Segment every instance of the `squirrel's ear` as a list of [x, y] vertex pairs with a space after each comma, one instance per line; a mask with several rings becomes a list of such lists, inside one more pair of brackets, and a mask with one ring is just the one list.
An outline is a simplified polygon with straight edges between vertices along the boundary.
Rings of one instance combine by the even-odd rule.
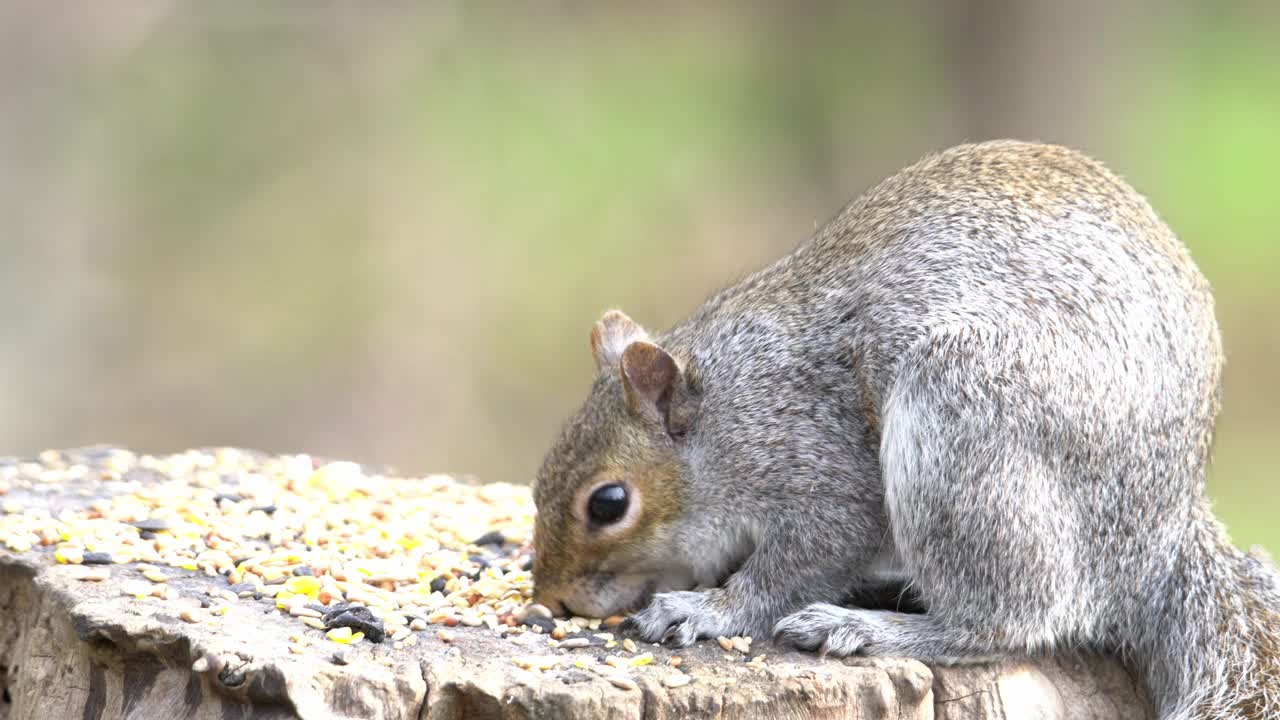
[[633, 410], [649, 420], [662, 423], [668, 433], [675, 437], [683, 434], [686, 430], [683, 413], [676, 406], [681, 405], [687, 397], [684, 377], [676, 361], [667, 351], [647, 341], [635, 341], [626, 347], [621, 358], [621, 374], [628, 403]]
[[598, 370], [618, 367], [624, 352], [633, 342], [650, 340], [648, 334], [624, 313], [617, 310], [609, 310], [594, 326], [591, 335], [591, 346]]

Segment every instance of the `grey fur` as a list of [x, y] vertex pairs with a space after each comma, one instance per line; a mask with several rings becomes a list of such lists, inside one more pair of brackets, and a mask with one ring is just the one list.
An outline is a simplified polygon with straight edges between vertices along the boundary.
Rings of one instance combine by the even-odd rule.
[[[689, 432], [673, 441], [651, 434], [679, 459], [686, 512], [660, 535], [668, 552], [685, 564], [743, 562], [719, 588], [659, 594], [633, 621], [644, 638], [686, 644], [701, 636], [777, 633], [782, 639], [834, 654], [908, 655], [947, 663], [1071, 646], [1123, 653], [1144, 672], [1162, 718], [1248, 720], [1280, 717], [1280, 598], [1274, 568], [1233, 548], [1208, 508], [1203, 484], [1219, 402], [1222, 353], [1210, 289], [1181, 243], [1136, 192], [1097, 163], [1063, 147], [1001, 141], [960, 146], [924, 159], [868, 191], [793, 253], [713, 297], [689, 319], [654, 340], [685, 367], [691, 394], [676, 411], [688, 414]], [[904, 576], [929, 608], [924, 616], [835, 607], [848, 589], [886, 575]], [[600, 407], [620, 404], [616, 380], [602, 376], [580, 417], [614, 418]], [[556, 482], [546, 467], [538, 485]]]

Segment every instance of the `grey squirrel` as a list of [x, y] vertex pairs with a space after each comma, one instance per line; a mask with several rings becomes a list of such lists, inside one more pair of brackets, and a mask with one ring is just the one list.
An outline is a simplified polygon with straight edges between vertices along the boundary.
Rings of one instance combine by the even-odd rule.
[[[535, 598], [556, 609], [597, 617], [634, 607], [631, 623], [644, 639], [682, 646], [712, 635], [761, 634], [833, 655], [908, 656], [944, 664], [1075, 647], [1121, 654], [1142, 672], [1162, 720], [1252, 720], [1280, 717], [1280, 577], [1268, 561], [1233, 548], [1205, 497], [1205, 476], [1219, 404], [1223, 356], [1210, 287], [1181, 243], [1139, 194], [1096, 161], [1063, 147], [1013, 141], [961, 145], [927, 157], [871, 188], [792, 253], [713, 296], [686, 321], [655, 337], [617, 310], [604, 314], [590, 336], [598, 373], [583, 407], [566, 424], [535, 479]], [[851, 590], [887, 582], [907, 583], [927, 610], [921, 615], [839, 606]]]

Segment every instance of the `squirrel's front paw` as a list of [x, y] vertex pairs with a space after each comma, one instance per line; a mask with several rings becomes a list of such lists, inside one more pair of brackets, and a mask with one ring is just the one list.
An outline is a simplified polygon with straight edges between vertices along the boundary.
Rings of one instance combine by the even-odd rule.
[[736, 634], [727, 613], [722, 590], [669, 592], [656, 595], [648, 607], [630, 617], [628, 623], [639, 632], [641, 638], [649, 642], [660, 642], [676, 647], [686, 647], [701, 638]]
[[774, 635], [778, 641], [809, 650], [818, 649], [820, 654], [842, 657], [869, 650], [875, 643], [878, 620], [874, 614], [868, 611], [821, 603], [817, 603], [782, 618], [774, 627]]

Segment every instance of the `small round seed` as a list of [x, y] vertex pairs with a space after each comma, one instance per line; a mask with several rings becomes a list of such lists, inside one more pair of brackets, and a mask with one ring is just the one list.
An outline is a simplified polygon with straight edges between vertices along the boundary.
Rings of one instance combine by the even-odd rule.
[[666, 687], [672, 689], [682, 687], [689, 684], [692, 679], [689, 675], [682, 673], [669, 674], [662, 679], [662, 684]]
[[73, 547], [61, 548], [55, 551], [55, 558], [58, 563], [63, 564], [69, 564], [78, 565], [83, 562], [83, 550]]
[[612, 674], [608, 676], [608, 681], [615, 686], [625, 690], [638, 690], [638, 685], [631, 678], [621, 674]]
[[550, 619], [554, 617], [550, 610], [543, 605], [534, 603], [529, 605], [525, 609], [526, 613], [531, 617], [542, 617]]
[[152, 585], [148, 583], [143, 583], [140, 581], [127, 581], [121, 584], [121, 594], [128, 596], [139, 596], [144, 597], [148, 595], [152, 592]]
[[107, 580], [110, 576], [110, 570], [104, 567], [86, 567], [81, 565], [71, 568], [69, 574], [73, 578], [80, 581], [102, 581]]

